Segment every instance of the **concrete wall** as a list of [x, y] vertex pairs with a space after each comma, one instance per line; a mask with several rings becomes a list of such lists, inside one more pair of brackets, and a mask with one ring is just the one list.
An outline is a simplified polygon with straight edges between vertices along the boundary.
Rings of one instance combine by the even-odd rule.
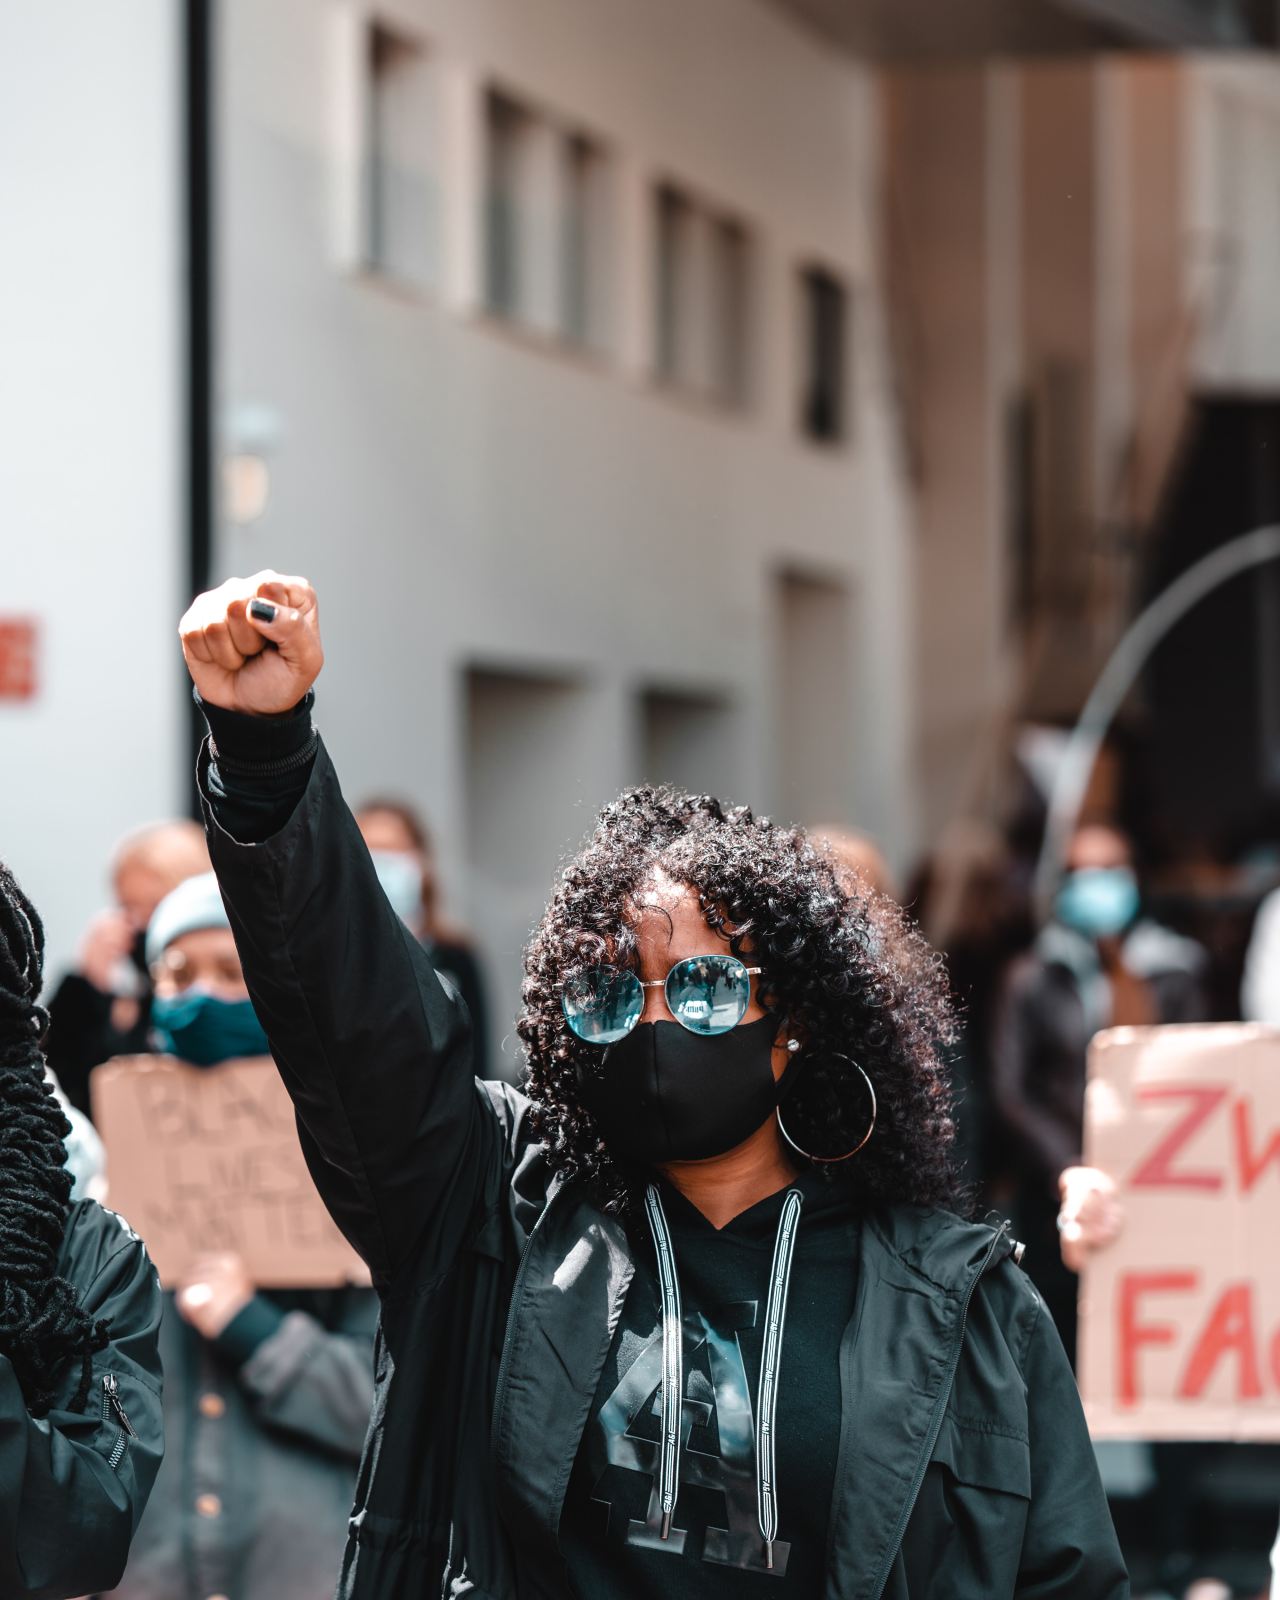
[[[507, 1033], [517, 1000], [517, 950], [565, 853], [624, 782], [696, 773], [689, 741], [704, 729], [710, 782], [728, 775], [739, 799], [868, 826], [901, 862], [916, 844], [912, 810], [911, 552], [876, 277], [878, 133], [874, 82], [758, 0], [541, 0], [399, 0], [378, 14], [432, 52], [439, 107], [440, 282], [407, 290], [353, 268], [354, 191], [359, 171], [361, 8], [354, 0], [224, 0], [219, 55], [220, 406], [229, 450], [264, 417], [272, 492], [263, 518], [246, 528], [223, 521], [216, 554], [220, 573], [271, 566], [305, 572], [319, 585], [330, 663], [320, 687], [319, 717], [350, 791], [397, 789], [422, 804], [437, 828], [453, 907], [477, 929], [496, 989], [495, 1029]], [[488, 84], [600, 140], [610, 153], [613, 204], [611, 326], [603, 351], [588, 358], [483, 313], [482, 109]], [[672, 395], [652, 381], [651, 186], [664, 177], [744, 224], [752, 237], [750, 404], [742, 414]], [[825, 735], [842, 752], [808, 793], [804, 775], [780, 770], [787, 601], [782, 571], [842, 590], [850, 604], [842, 717]], [[854, 291], [852, 438], [841, 448], [815, 448], [799, 436], [799, 264], [815, 261], [842, 275]]]
[[888, 76], [886, 136], [894, 266], [893, 289], [913, 375], [911, 390], [921, 465], [916, 492], [919, 754], [927, 836], [953, 814], [980, 805], [991, 757], [991, 729], [1008, 681], [1011, 636], [1004, 443], [1007, 408], [1019, 382], [1019, 125], [1016, 77], [979, 66], [898, 71]]
[[28, 703], [0, 702], [0, 856], [10, 862], [47, 920], [51, 976], [67, 961], [83, 924], [108, 897], [105, 868], [111, 845], [124, 830], [183, 806], [183, 672], [176, 642], [182, 569], [179, 201], [180, 129], [178, 8], [163, 0], [41, 0], [41, 4], [0, 6], [0, 212], [5, 240], [0, 279], [0, 616], [33, 616], [40, 626], [39, 694]]

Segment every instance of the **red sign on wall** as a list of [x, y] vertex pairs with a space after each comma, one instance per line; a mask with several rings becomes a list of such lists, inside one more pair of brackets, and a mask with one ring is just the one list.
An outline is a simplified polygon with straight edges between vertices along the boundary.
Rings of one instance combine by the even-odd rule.
[[34, 618], [0, 617], [0, 701], [25, 701], [34, 698], [37, 690], [37, 660], [38, 624]]

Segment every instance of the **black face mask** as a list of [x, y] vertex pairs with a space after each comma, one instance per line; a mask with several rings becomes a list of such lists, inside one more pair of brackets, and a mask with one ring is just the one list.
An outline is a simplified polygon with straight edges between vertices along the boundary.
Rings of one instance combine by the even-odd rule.
[[791, 1070], [790, 1064], [780, 1081], [773, 1077], [772, 1053], [778, 1030], [778, 1019], [767, 1016], [717, 1035], [698, 1036], [675, 1022], [642, 1023], [604, 1051], [599, 1068], [579, 1069], [579, 1091], [584, 1106], [595, 1117], [608, 1144], [620, 1156], [649, 1166], [669, 1161], [704, 1159], [720, 1155], [742, 1143], [773, 1114]]

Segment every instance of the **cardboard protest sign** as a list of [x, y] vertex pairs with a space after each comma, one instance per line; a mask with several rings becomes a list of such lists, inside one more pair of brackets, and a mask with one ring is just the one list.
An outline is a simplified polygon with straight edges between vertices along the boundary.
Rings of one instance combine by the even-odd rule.
[[108, 1203], [144, 1238], [165, 1287], [175, 1285], [202, 1252], [230, 1250], [240, 1255], [255, 1283], [262, 1287], [322, 1287], [369, 1280], [368, 1272], [326, 1213], [307, 1169], [296, 1130], [293, 1105], [270, 1058], [234, 1061], [201, 1070], [164, 1056], [119, 1058], [94, 1070], [90, 1082], [94, 1118], [107, 1152]]
[[1113, 1175], [1126, 1216], [1118, 1242], [1096, 1253], [1081, 1280], [1080, 1377], [1090, 1427], [1095, 1436], [1280, 1440], [1280, 1032], [1249, 1024], [1114, 1029], [1097, 1036], [1091, 1048], [1086, 1107], [1085, 1161]]

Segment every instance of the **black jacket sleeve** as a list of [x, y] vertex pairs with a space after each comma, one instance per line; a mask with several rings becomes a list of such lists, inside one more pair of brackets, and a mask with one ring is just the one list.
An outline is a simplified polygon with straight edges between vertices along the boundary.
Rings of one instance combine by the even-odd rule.
[[163, 1451], [158, 1335], [162, 1292], [143, 1246], [115, 1216], [86, 1201], [73, 1210], [70, 1226], [71, 1261], [66, 1273], [83, 1291], [80, 1302], [92, 1317], [110, 1319], [111, 1345], [95, 1359], [89, 1403], [83, 1411], [69, 1409], [80, 1371], [66, 1374], [66, 1403], [38, 1421], [30, 1417], [12, 1365], [0, 1356], [0, 1594], [7, 1600], [56, 1600], [114, 1588], [123, 1574], [131, 1540], [153, 1484]]
[[340, 1228], [369, 1265], [376, 1285], [386, 1287], [412, 1255], [419, 1274], [442, 1270], [477, 1227], [503, 1161], [504, 1137], [490, 1099], [475, 1084], [466, 1012], [439, 982], [423, 949], [388, 904], [322, 742], [305, 749], [305, 773], [294, 754], [276, 758], [302, 792], [291, 810], [276, 797], [277, 831], [252, 843], [233, 837], [227, 824], [251, 784], [271, 776], [226, 759], [228, 739], [219, 733], [216, 752], [205, 746], [199, 768], [212, 861], [219, 878], [251, 997], [297, 1111], [301, 1139], [316, 1185]]

